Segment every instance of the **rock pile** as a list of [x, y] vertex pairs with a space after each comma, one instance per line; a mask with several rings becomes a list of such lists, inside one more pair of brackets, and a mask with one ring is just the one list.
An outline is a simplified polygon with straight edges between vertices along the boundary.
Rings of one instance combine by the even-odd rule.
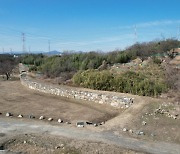
[[155, 109], [154, 113], [155, 115], [160, 114], [164, 115], [170, 118], [177, 119], [178, 114], [173, 115], [168, 111], [170, 110], [161, 109], [163, 108], [157, 108], [159, 109]]

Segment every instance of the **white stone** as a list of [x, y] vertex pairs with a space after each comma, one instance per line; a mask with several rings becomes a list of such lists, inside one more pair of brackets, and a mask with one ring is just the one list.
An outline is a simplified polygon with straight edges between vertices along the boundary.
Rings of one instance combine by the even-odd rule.
[[40, 116], [39, 119], [39, 120], [43, 120], [44, 118], [44, 116]]
[[6, 113], [7, 118], [8, 117], [13, 115], [10, 113]]
[[20, 114], [19, 116], [18, 114], [18, 118], [22, 118], [24, 116]]
[[131, 133], [133, 133], [133, 130], [131, 129], [128, 131]]
[[123, 132], [129, 131], [125, 128], [123, 128]]
[[99, 126], [95, 123], [94, 126], [95, 127]]
[[52, 121], [54, 119], [52, 118], [48, 118], [48, 121]]
[[138, 130], [137, 135], [145, 135], [143, 131], [139, 131]]
[[146, 125], [147, 123], [148, 122], [142, 121], [142, 125]]
[[104, 103], [101, 99], [99, 102], [99, 104], [103, 104]]
[[63, 121], [64, 120], [58, 119], [58, 123], [62, 123]]

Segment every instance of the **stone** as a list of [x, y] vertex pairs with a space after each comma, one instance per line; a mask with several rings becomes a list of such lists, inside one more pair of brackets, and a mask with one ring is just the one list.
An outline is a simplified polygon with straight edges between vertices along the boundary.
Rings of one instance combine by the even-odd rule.
[[35, 117], [36, 116], [30, 115], [29, 114], [29, 119], [34, 119]]
[[[175, 114], [176, 118], [179, 114], [177, 113]], [[1, 112], [0, 114], [2, 114]]]
[[129, 105], [125, 105], [126, 108], [129, 108]]
[[92, 125], [94, 123], [90, 122], [86, 122], [87, 125]]
[[152, 137], [157, 136], [153, 133], [151, 133], [151, 135]]
[[173, 119], [177, 119], [177, 117], [176, 116], [172, 116]]
[[84, 122], [78, 122], [77, 121], [76, 126], [80, 128], [80, 127], [84, 127], [85, 123], [84, 125]]
[[128, 131], [131, 133], [133, 133], [133, 130], [131, 129]]
[[104, 122], [99, 123], [102, 125], [106, 123]]
[[97, 127], [98, 126], [95, 122], [94, 125], [94, 127]]
[[46, 118], [44, 116], [40, 116], [39, 119], [40, 120], [42, 120]]
[[57, 146], [54, 148], [57, 149], [64, 148], [64, 144], [61, 144]]
[[145, 135], [143, 131], [139, 131], [135, 134], [140, 135]]
[[99, 104], [103, 104], [104, 103], [102, 99], [101, 101], [100, 99]]
[[66, 124], [71, 124], [71, 122], [66, 122]]
[[22, 118], [24, 116], [20, 114], [19, 116], [18, 114], [18, 118]]
[[8, 112], [7, 114], [6, 112], [6, 117], [8, 117], [12, 116], [12, 114]]
[[52, 121], [54, 119], [52, 118], [48, 118], [48, 121]]
[[55, 149], [60, 149], [60, 146], [56, 146]]
[[60, 144], [60, 148], [63, 148], [64, 146], [64, 144]]
[[28, 142], [26, 141], [22, 142], [25, 144]]
[[147, 123], [148, 122], [142, 121], [142, 125], [145, 126]]
[[125, 128], [121, 129], [123, 130], [123, 132], [129, 131]]
[[58, 123], [62, 123], [63, 121], [64, 120], [58, 119]]

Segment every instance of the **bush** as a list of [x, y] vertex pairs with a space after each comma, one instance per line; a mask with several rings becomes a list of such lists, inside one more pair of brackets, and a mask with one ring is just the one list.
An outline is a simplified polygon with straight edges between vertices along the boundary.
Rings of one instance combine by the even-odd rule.
[[29, 71], [37, 71], [37, 67], [33, 65], [34, 66], [30, 66], [29, 68]]
[[162, 61], [160, 61], [162, 60], [156, 57], [154, 55], [152, 59], [154, 63], [159, 65], [159, 63], [160, 65]]
[[24, 64], [31, 65], [39, 66], [43, 63], [45, 56], [42, 54], [28, 54], [26, 55], [22, 56], [24, 57], [20, 57], [22, 58], [21, 62]]
[[151, 78], [140, 73], [132, 72], [133, 71], [126, 72], [120, 75], [116, 74], [113, 74], [108, 71], [101, 71], [101, 72], [94, 70], [89, 70], [85, 71], [76, 73], [73, 77], [73, 83], [80, 86], [84, 87], [98, 90], [113, 91], [121, 92], [125, 93], [129, 93], [146, 96], [156, 96], [160, 94], [165, 91], [166, 91], [167, 87], [165, 83], [162, 81], [151, 79]]
[[[32, 54], [26, 55], [22, 57], [22, 63], [36, 66], [38, 70], [43, 72], [46, 76], [51, 77], [57, 77], [63, 72], [72, 72], [81, 70], [96, 69], [101, 65], [104, 60], [109, 64], [122, 63], [126, 63], [138, 57], [138, 55], [141, 59], [145, 59], [149, 56], [166, 53], [169, 50], [176, 47], [180, 46], [180, 41], [171, 39], [167, 39], [169, 40], [161, 41], [156, 41], [144, 43], [137, 43], [129, 47], [123, 51], [119, 51], [119, 50], [108, 53], [91, 52], [85, 53], [81, 52], [77, 53], [64, 53], [63, 55], [59, 56], [47, 57], [41, 54], [36, 55]], [[154, 62], [160, 64], [160, 60], [154, 58]]]

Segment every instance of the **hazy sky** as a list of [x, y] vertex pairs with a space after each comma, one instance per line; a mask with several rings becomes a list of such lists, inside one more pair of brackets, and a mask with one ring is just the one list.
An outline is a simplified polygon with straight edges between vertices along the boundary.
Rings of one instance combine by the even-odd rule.
[[[22, 51], [22, 38], [21, 33], [24, 32], [26, 37], [26, 49], [33, 51], [48, 51], [48, 39], [51, 43], [51, 50], [61, 50], [59, 51], [70, 50], [83, 51], [98, 50], [109, 51], [118, 48], [122, 49], [127, 46], [132, 44], [136, 41], [140, 42], [171, 37], [178, 37], [178, 26], [180, 26], [180, 0], [0, 0], [0, 52], [4, 50], [9, 51], [11, 47], [13, 51]], [[137, 35], [136, 39], [135, 30]]]

